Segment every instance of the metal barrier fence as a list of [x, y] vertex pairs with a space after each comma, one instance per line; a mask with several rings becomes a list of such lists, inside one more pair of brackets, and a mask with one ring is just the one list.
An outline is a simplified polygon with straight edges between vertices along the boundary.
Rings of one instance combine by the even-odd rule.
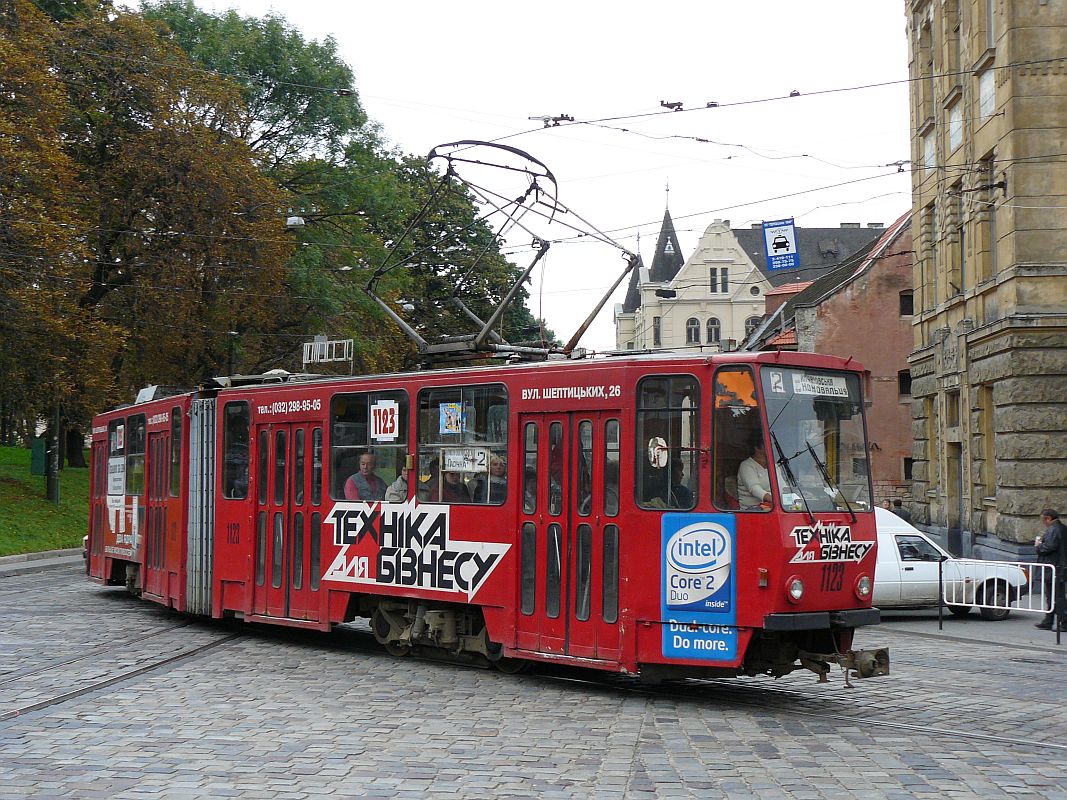
[[[993, 611], [1017, 611], [1047, 614], [1054, 611], [1056, 606], [1056, 569], [1054, 565], [1028, 562], [1011, 562], [970, 559], [943, 559], [939, 564], [939, 629], [943, 628], [943, 607], [968, 610], [973, 607]], [[1054, 618], [1053, 628], [1056, 632], [1056, 642], [1060, 644], [1060, 629]]]

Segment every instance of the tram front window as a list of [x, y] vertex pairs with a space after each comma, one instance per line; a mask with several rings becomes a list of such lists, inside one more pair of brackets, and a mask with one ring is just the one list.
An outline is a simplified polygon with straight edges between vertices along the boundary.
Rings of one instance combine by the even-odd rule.
[[761, 375], [771, 449], [767, 460], [777, 465], [779, 500], [784, 510], [820, 512], [844, 510], [865, 511], [872, 509], [863, 414], [863, 403], [859, 379], [856, 374], [791, 368], [763, 366]]

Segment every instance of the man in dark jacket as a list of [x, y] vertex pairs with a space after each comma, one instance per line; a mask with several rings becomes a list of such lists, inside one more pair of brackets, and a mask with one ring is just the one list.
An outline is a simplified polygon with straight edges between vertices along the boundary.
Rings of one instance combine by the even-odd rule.
[[906, 522], [910, 524], [912, 520], [910, 512], [903, 508], [901, 499], [897, 498], [892, 501], [892, 506], [891, 511]]
[[1035, 546], [1039, 563], [1054, 565], [1056, 569], [1055, 586], [1050, 575], [1044, 574], [1044, 596], [1055, 602], [1055, 614], [1050, 611], [1036, 627], [1044, 629], [1052, 629], [1053, 623], [1058, 621], [1058, 627], [1062, 630], [1066, 629], [1067, 605], [1064, 590], [1067, 567], [1067, 528], [1060, 522], [1058, 512], [1050, 507], [1041, 511], [1041, 521], [1046, 527], [1045, 531], [1035, 539]]

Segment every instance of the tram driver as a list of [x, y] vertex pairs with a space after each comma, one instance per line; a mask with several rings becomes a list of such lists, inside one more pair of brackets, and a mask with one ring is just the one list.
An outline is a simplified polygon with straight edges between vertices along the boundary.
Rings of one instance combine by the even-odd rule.
[[767, 455], [764, 446], [762, 434], [759, 430], [751, 435], [749, 444], [752, 455], [741, 463], [737, 478], [738, 503], [741, 509], [748, 510], [766, 508], [771, 501], [771, 488]]

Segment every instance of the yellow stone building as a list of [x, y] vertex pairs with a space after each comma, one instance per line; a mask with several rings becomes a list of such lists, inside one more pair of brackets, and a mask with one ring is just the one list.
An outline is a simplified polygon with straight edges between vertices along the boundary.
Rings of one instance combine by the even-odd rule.
[[983, 557], [1032, 558], [1039, 510], [1050, 505], [1067, 515], [1067, 3], [1060, 0], [905, 0], [911, 84], [914, 264], [914, 350], [909, 357], [914, 443], [912, 502], [915, 519], [946, 535], [953, 550]]

